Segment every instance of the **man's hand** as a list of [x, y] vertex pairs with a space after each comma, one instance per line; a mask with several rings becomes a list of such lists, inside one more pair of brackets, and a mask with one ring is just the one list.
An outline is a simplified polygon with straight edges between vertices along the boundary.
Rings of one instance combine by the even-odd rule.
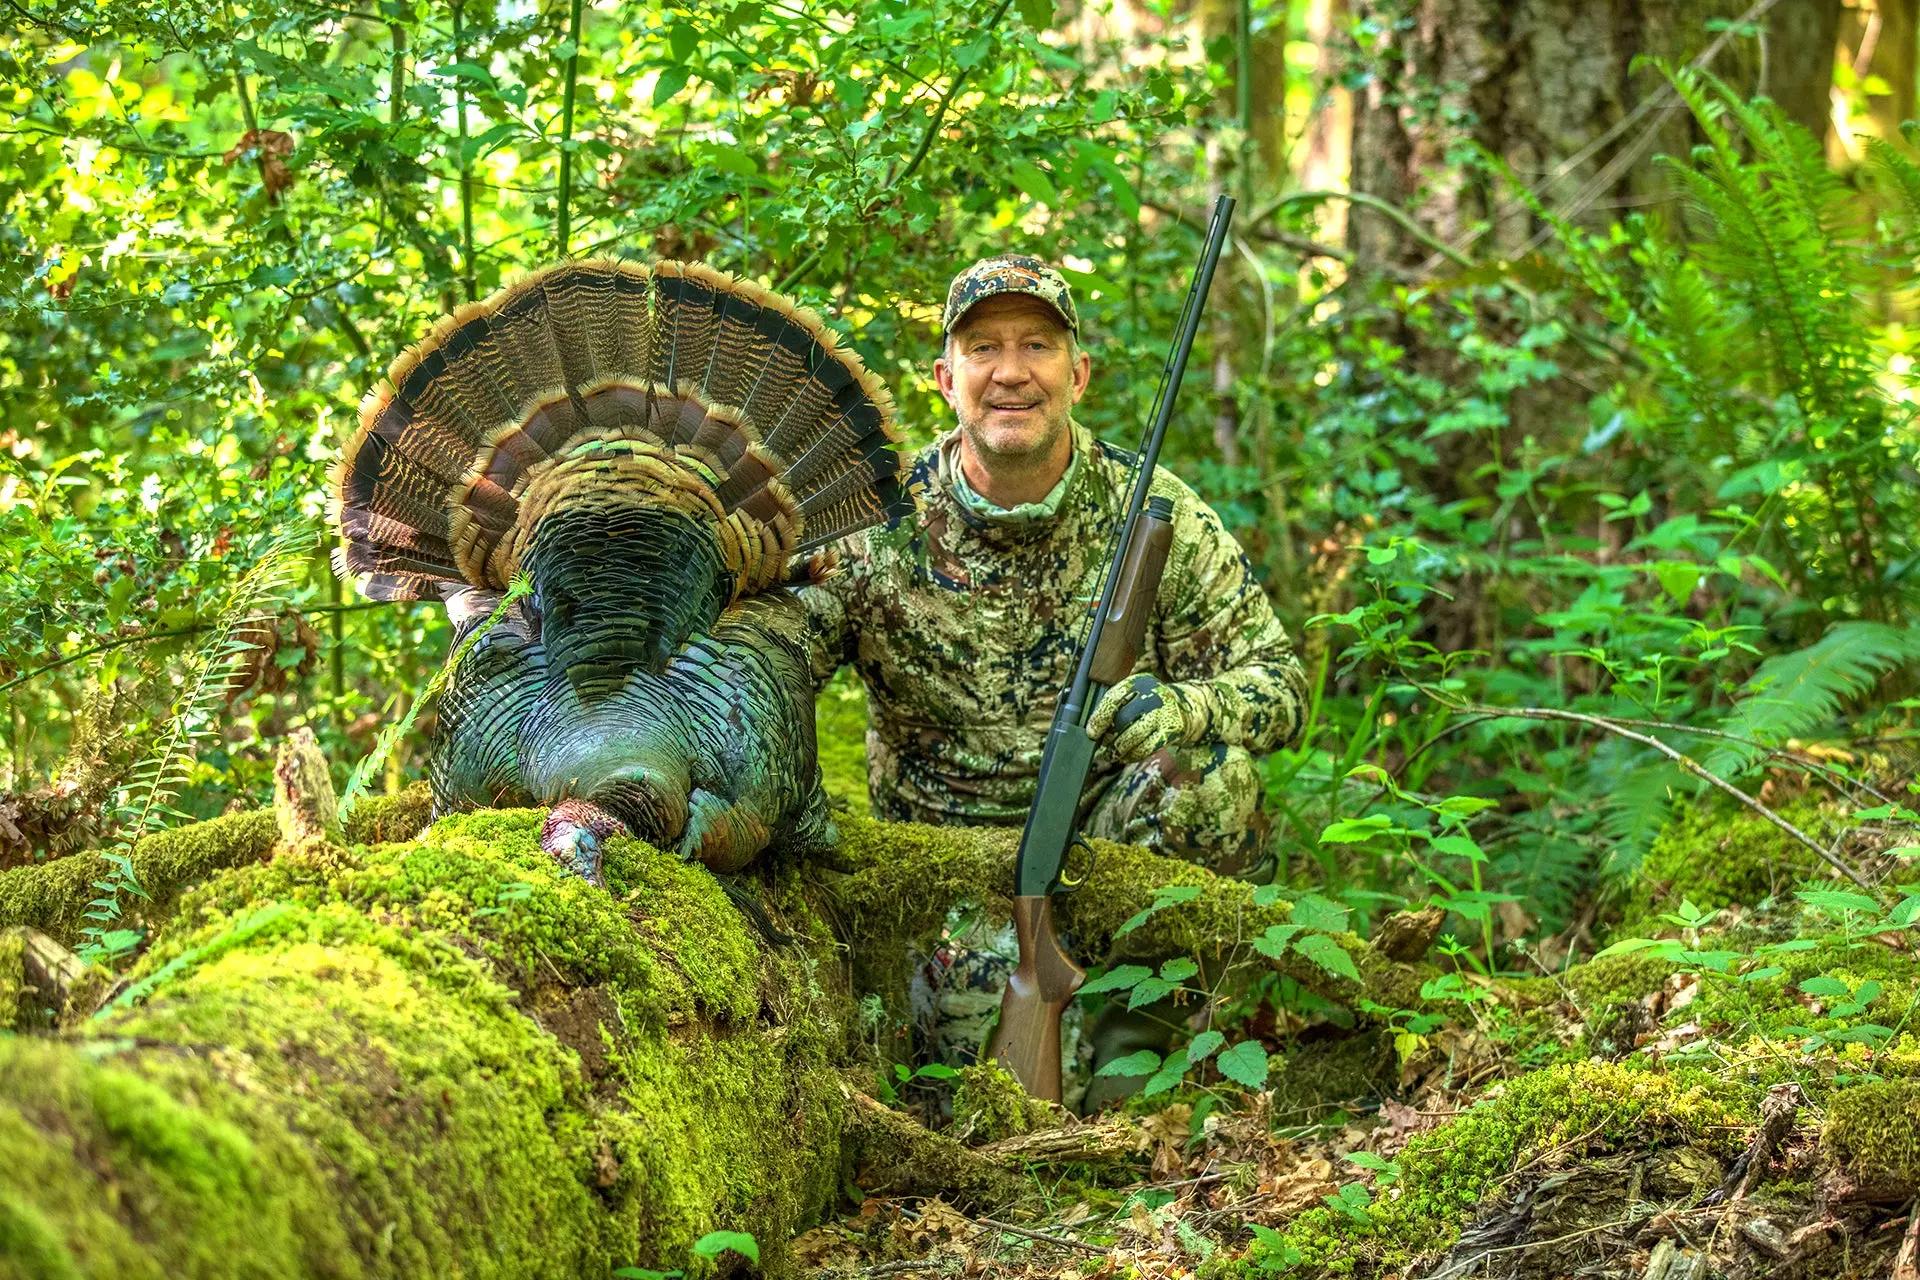
[[1125, 764], [1141, 761], [1168, 747], [1193, 743], [1204, 730], [1204, 715], [1190, 692], [1178, 684], [1163, 684], [1150, 674], [1140, 673], [1109, 689], [1096, 706], [1086, 728], [1090, 737], [1106, 743], [1113, 756]]

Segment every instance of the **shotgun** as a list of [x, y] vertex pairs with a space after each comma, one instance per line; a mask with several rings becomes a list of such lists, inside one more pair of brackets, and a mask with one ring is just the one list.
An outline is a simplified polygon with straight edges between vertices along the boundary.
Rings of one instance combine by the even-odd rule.
[[1199, 265], [1194, 272], [1154, 401], [1117, 542], [1071, 685], [1059, 702], [1042, 757], [1035, 798], [1024, 827], [1018, 853], [1013, 913], [1019, 961], [1008, 983], [988, 1056], [1002, 1063], [1034, 1097], [1056, 1102], [1062, 1097], [1060, 1018], [1086, 975], [1062, 946], [1053, 921], [1051, 904], [1068, 851], [1076, 839], [1076, 820], [1095, 744], [1084, 728], [1102, 693], [1129, 676], [1139, 658], [1173, 533], [1171, 502], [1147, 495], [1232, 215], [1235, 200], [1222, 194], [1215, 203]]

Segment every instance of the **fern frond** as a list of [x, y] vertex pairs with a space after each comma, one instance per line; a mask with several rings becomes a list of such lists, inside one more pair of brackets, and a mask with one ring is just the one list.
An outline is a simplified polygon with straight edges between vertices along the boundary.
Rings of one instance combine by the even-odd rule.
[[1610, 842], [1607, 855], [1601, 866], [1601, 874], [1609, 880], [1626, 880], [1636, 872], [1671, 815], [1676, 791], [1692, 791], [1692, 783], [1671, 762], [1645, 756], [1646, 762], [1620, 772], [1608, 781], [1604, 794], [1601, 828]]
[[164, 829], [178, 813], [172, 803], [188, 782], [187, 766], [197, 745], [215, 733], [218, 712], [236, 660], [256, 645], [239, 637], [242, 627], [279, 608], [309, 555], [313, 535], [310, 529], [298, 528], [275, 535], [236, 584], [223, 605], [210, 636], [189, 658], [184, 691], [171, 706], [165, 725], [153, 749], [133, 767], [115, 803], [122, 833], [119, 843], [101, 855], [112, 872], [94, 886], [102, 895], [89, 903], [88, 917], [100, 923], [82, 930], [87, 940], [78, 953], [84, 961], [115, 958], [125, 949], [108, 945], [106, 926], [120, 919], [122, 895], [148, 897], [139, 882], [129, 852], [141, 837]]
[[1885, 139], [1869, 138], [1866, 143], [1869, 166], [1879, 188], [1887, 197], [1899, 215], [1911, 223], [1920, 223], [1920, 166]]
[[409, 733], [422, 709], [438, 699], [458, 665], [488, 632], [504, 619], [513, 604], [532, 592], [532, 582], [524, 573], [516, 576], [490, 615], [463, 639], [401, 718], [383, 727], [370, 751], [353, 769], [339, 800], [338, 810], [341, 823], [345, 823], [365, 792], [374, 773], [381, 768], [401, 740]]
[[[1767, 659], [1749, 679], [1734, 710], [1720, 725], [1721, 730], [1774, 747], [1836, 717], [1848, 703], [1868, 695], [1886, 672], [1920, 661], [1920, 630], [1858, 621], [1835, 624], [1820, 641], [1799, 650]], [[1725, 778], [1748, 771], [1763, 757], [1763, 747], [1730, 742], [1717, 747], [1704, 763], [1707, 769]]]

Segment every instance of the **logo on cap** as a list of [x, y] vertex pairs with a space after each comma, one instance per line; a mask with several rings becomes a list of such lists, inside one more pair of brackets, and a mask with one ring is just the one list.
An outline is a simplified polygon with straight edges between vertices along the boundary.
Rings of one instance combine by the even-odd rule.
[[1077, 314], [1067, 281], [1059, 272], [1037, 257], [1017, 254], [1002, 254], [982, 259], [959, 273], [950, 285], [942, 320], [943, 331], [948, 333], [971, 307], [988, 297], [1005, 293], [1024, 293], [1041, 299], [1054, 309], [1068, 328], [1077, 335], [1079, 327]]

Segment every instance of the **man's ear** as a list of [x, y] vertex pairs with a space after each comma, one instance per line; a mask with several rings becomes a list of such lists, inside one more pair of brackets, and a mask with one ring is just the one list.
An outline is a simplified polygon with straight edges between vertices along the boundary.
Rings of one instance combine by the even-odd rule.
[[952, 367], [944, 356], [936, 358], [934, 365], [935, 381], [944, 398], [950, 406], [956, 409]]
[[1079, 352], [1078, 361], [1073, 374], [1073, 402], [1077, 404], [1080, 400], [1090, 382], [1090, 372], [1091, 366], [1090, 355], [1084, 349]]

